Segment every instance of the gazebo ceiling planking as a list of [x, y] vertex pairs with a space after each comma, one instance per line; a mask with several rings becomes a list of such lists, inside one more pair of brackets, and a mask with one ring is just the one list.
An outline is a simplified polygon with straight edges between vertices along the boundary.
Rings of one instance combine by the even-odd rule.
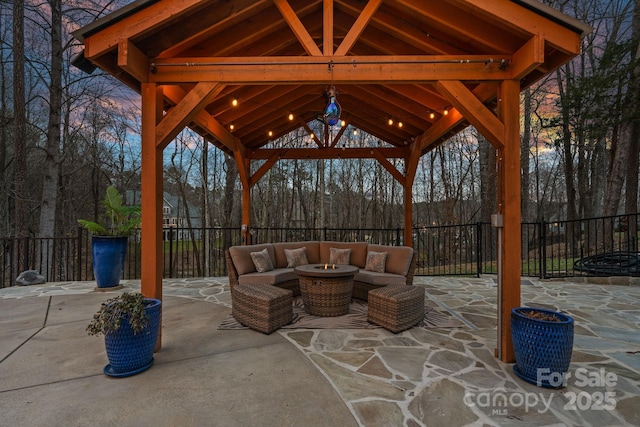
[[[335, 85], [346, 122], [397, 148], [390, 157], [407, 158], [409, 145], [418, 140], [421, 155], [470, 123], [462, 114], [446, 114], [455, 110], [455, 101], [434, 87], [435, 81], [458, 80], [483, 103], [494, 109], [499, 80], [518, 79], [524, 88], [572, 58], [579, 50], [580, 35], [589, 29], [583, 25], [533, 0], [518, 1], [502, 0], [372, 0], [368, 1], [250, 0], [218, 1], [188, 0], [177, 2], [142, 0], [73, 33], [85, 44], [84, 56], [138, 92], [142, 81], [176, 85], [165, 97], [166, 110], [177, 104], [198, 82], [211, 81], [223, 85], [191, 127], [230, 155], [234, 147], [225, 141], [237, 140], [247, 149], [247, 158], [264, 158], [268, 154], [254, 152], [274, 140], [314, 120], [326, 104], [323, 94], [329, 86]], [[279, 157], [327, 158], [336, 156], [313, 145], [312, 152], [282, 151]], [[363, 156], [359, 151], [340, 153], [342, 157]], [[232, 108], [232, 98], [240, 102]]]

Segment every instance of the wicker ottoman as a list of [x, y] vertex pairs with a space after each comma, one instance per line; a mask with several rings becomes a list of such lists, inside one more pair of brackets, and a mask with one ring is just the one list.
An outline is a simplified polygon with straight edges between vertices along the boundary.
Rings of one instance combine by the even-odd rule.
[[238, 322], [255, 330], [268, 334], [285, 325], [291, 322], [293, 317], [292, 300], [293, 291], [269, 285], [241, 284], [233, 286], [232, 291], [232, 315]]
[[424, 289], [419, 287], [403, 285], [391, 285], [378, 289], [370, 290], [368, 294], [368, 321], [381, 326], [392, 332], [397, 333], [410, 328], [421, 322], [424, 316], [424, 304], [425, 296]]

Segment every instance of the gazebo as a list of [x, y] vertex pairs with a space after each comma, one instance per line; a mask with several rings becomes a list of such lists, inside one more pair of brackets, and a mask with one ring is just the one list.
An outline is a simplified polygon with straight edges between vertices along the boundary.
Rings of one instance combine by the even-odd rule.
[[[250, 242], [250, 188], [280, 159], [375, 158], [404, 188], [404, 241], [409, 245], [412, 238], [412, 186], [420, 157], [471, 124], [498, 150], [498, 210], [494, 224], [502, 228], [498, 339], [497, 356], [506, 362], [514, 360], [510, 331], [510, 310], [520, 304], [521, 229], [520, 194], [520, 91], [566, 63], [579, 53], [581, 38], [590, 28], [534, 0], [293, 0], [139, 0], [73, 33], [85, 46], [74, 64], [88, 72], [97, 66], [142, 95], [142, 292], [149, 297], [162, 298], [162, 225], [163, 149], [185, 126], [191, 128], [236, 160], [242, 185], [242, 231], [245, 242]], [[385, 142], [382, 147], [338, 148], [347, 123]], [[305, 148], [274, 148], [270, 142], [300, 127], [307, 129], [315, 145]], [[307, 124], [316, 121], [335, 130], [318, 137]], [[399, 169], [389, 159], [401, 159]]]

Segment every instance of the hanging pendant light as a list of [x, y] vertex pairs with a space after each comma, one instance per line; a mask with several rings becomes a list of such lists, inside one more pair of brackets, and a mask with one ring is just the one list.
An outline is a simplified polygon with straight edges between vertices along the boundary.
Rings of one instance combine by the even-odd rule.
[[333, 126], [340, 122], [341, 109], [340, 105], [337, 100], [337, 95], [335, 87], [331, 86], [331, 87], [325, 94], [327, 99], [327, 103], [324, 109], [323, 114], [324, 121], [330, 126]]

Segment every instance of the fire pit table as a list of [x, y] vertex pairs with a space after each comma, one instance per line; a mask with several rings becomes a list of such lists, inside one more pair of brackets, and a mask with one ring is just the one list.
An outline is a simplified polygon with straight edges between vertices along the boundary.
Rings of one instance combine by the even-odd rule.
[[325, 317], [341, 316], [348, 313], [353, 289], [353, 281], [355, 274], [360, 270], [356, 267], [349, 265], [327, 264], [311, 264], [294, 267], [299, 279], [300, 289], [306, 311], [310, 314]]

